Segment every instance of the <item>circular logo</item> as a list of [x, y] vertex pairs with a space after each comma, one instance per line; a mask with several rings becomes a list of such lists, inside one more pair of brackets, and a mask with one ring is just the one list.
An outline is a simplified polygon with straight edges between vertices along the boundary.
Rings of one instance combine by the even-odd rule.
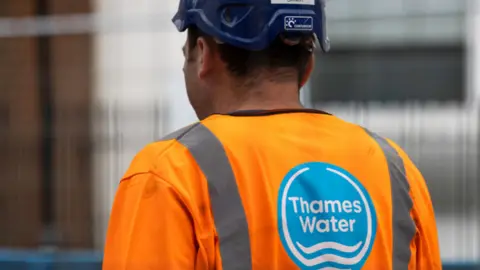
[[301, 269], [361, 269], [369, 255], [375, 239], [377, 222], [375, 208], [367, 191], [355, 177], [343, 169], [331, 164], [316, 162], [300, 164], [291, 170], [284, 178], [279, 191], [278, 200], [278, 225], [280, 237], [286, 250], [289, 255]]

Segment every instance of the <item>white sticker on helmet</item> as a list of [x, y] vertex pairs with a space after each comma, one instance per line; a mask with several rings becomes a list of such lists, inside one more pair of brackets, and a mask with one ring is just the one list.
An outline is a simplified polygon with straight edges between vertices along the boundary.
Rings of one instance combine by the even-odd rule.
[[284, 19], [284, 29], [287, 31], [309, 31], [313, 30], [313, 17], [309, 16], [285, 16]]
[[271, 0], [271, 4], [286, 4], [303, 5], [315, 5], [315, 0]]

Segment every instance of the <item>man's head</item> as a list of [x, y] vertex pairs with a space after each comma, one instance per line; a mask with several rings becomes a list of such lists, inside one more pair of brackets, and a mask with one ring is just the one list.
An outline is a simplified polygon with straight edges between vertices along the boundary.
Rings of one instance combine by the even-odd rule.
[[188, 95], [191, 103], [200, 119], [214, 112], [223, 112], [218, 108], [235, 109], [240, 106], [229, 106], [232, 99], [237, 103], [246, 102], [253, 95], [263, 95], [268, 99], [276, 99], [266, 96], [273, 89], [277, 99], [287, 94], [280, 85], [289, 85], [298, 99], [298, 90], [307, 80], [313, 65], [313, 53], [315, 38], [317, 36], [325, 52], [328, 48], [328, 41], [325, 36], [323, 6], [322, 0], [299, 0], [302, 4], [285, 4], [292, 1], [282, 0], [284, 4], [271, 4], [275, 0], [236, 0], [240, 3], [231, 4], [232, 0], [183, 0], [180, 4], [179, 10], [173, 20], [180, 32], [188, 29], [187, 39], [183, 49], [185, 57], [184, 70]]

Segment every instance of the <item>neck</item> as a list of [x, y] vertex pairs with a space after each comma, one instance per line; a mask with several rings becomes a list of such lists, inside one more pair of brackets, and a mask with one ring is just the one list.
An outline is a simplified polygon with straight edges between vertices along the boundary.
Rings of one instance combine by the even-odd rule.
[[227, 113], [242, 110], [265, 110], [288, 109], [296, 109], [303, 108], [299, 99], [299, 92], [297, 83], [293, 82], [279, 83], [268, 81], [264, 81], [246, 89], [229, 87], [230, 91], [223, 91], [224, 95], [215, 99], [212, 105], [215, 113]]

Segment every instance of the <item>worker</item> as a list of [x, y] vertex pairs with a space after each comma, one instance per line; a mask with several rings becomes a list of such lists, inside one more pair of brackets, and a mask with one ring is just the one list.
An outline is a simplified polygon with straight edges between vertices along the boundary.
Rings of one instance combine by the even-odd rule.
[[299, 100], [299, 89], [306, 83], [313, 68], [315, 47], [327, 53], [329, 46], [325, 22], [325, 8], [323, 0], [182, 0], [173, 21], [178, 30], [187, 34], [183, 51], [185, 58], [183, 69], [188, 97], [200, 121], [177, 131], [147, 146], [137, 154], [120, 182], [109, 221], [103, 265], [104, 270], [204, 269], [227, 270], [354, 269], [383, 270], [441, 270], [437, 231], [433, 208], [424, 178], [406, 154], [397, 144], [369, 130], [342, 120], [324, 111], [304, 108]]

